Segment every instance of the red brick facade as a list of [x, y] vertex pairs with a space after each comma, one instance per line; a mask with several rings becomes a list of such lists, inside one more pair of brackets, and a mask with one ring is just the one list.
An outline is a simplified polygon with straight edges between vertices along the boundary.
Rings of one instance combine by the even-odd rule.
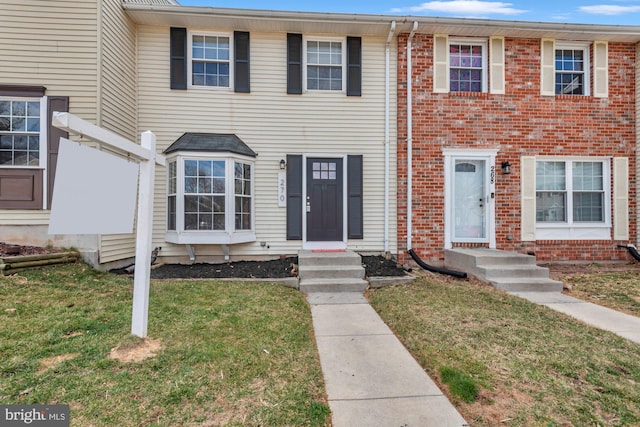
[[[445, 197], [443, 148], [498, 148], [496, 160], [495, 214], [496, 248], [535, 254], [539, 260], [627, 260], [628, 254], [616, 245], [636, 242], [636, 195], [635, 64], [636, 44], [612, 42], [608, 43], [609, 77], [609, 96], [605, 98], [572, 95], [540, 96], [540, 73], [541, 39], [505, 38], [505, 94], [475, 93], [433, 93], [433, 36], [416, 34], [413, 40], [412, 71], [413, 81], [413, 160], [412, 247], [424, 260], [443, 260], [445, 243], [444, 204]], [[520, 156], [585, 156], [626, 157], [629, 161], [629, 241], [599, 240], [540, 240], [529, 242], [521, 242], [521, 177]], [[406, 53], [407, 34], [399, 37], [398, 100], [398, 245], [401, 260], [406, 260], [407, 202], [407, 69]], [[511, 162], [512, 174], [500, 174], [500, 164], [505, 161]]]

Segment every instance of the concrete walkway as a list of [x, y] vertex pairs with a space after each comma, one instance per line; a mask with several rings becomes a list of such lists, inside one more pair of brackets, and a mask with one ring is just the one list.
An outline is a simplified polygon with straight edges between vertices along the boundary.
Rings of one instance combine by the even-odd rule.
[[467, 426], [467, 423], [372, 308], [361, 293], [323, 293], [307, 294], [311, 308], [316, 339], [334, 427], [394, 427], [428, 427]]
[[620, 336], [640, 344], [640, 318], [623, 313], [569, 296], [561, 293], [551, 292], [510, 292], [510, 294], [523, 298], [535, 303], [540, 304], [573, 317], [595, 327], [612, 332]]

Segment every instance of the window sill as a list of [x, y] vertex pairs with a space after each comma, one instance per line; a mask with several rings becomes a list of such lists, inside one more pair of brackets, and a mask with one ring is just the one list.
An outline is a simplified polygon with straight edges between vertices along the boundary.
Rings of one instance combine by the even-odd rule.
[[256, 241], [255, 233], [251, 231], [243, 232], [229, 233], [222, 231], [218, 232], [196, 231], [181, 232], [167, 231], [165, 235], [165, 241], [170, 243], [181, 244], [236, 244], [252, 242]]
[[490, 93], [488, 92], [473, 92], [455, 91], [451, 91], [447, 93], [449, 93], [450, 97], [459, 97], [478, 98], [482, 98], [484, 99], [489, 98]]
[[611, 227], [605, 224], [601, 225], [582, 225], [578, 226], [554, 225], [542, 225], [538, 224], [536, 228], [536, 240], [611, 240]]

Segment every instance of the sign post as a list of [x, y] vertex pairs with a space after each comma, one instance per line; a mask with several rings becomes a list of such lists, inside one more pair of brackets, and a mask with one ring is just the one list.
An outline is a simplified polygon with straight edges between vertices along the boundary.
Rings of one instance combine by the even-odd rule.
[[[165, 157], [156, 153], [156, 137], [152, 132], [148, 131], [141, 133], [141, 146], [110, 131], [106, 130], [66, 112], [54, 112], [52, 120], [53, 125], [66, 131], [79, 134], [139, 162], [138, 189], [137, 227], [136, 236], [136, 250], [132, 312], [132, 326], [131, 331], [133, 335], [143, 338], [147, 336], [150, 271], [152, 239], [155, 167], [156, 163], [162, 166], [166, 164]], [[96, 234], [107, 234], [100, 230], [100, 224], [96, 223], [92, 232]], [[76, 197], [79, 203], [82, 203], [81, 197]], [[64, 192], [65, 188], [55, 190]], [[89, 232], [84, 228], [83, 233]], [[136, 185], [133, 181], [130, 185]], [[52, 209], [56, 207], [53, 203]]]

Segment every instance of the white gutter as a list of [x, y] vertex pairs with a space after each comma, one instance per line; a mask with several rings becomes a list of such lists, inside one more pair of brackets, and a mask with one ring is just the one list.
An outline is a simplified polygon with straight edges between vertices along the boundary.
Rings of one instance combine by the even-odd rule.
[[389, 157], [390, 131], [390, 44], [394, 34], [396, 26], [396, 21], [392, 21], [385, 47], [385, 120], [384, 151], [385, 155], [384, 190], [384, 249], [385, 253], [389, 252], [389, 205], [390, 161]]
[[407, 251], [412, 249], [412, 40], [418, 27], [418, 22], [414, 21], [412, 29], [407, 41], [407, 205], [406, 209], [407, 237]]

